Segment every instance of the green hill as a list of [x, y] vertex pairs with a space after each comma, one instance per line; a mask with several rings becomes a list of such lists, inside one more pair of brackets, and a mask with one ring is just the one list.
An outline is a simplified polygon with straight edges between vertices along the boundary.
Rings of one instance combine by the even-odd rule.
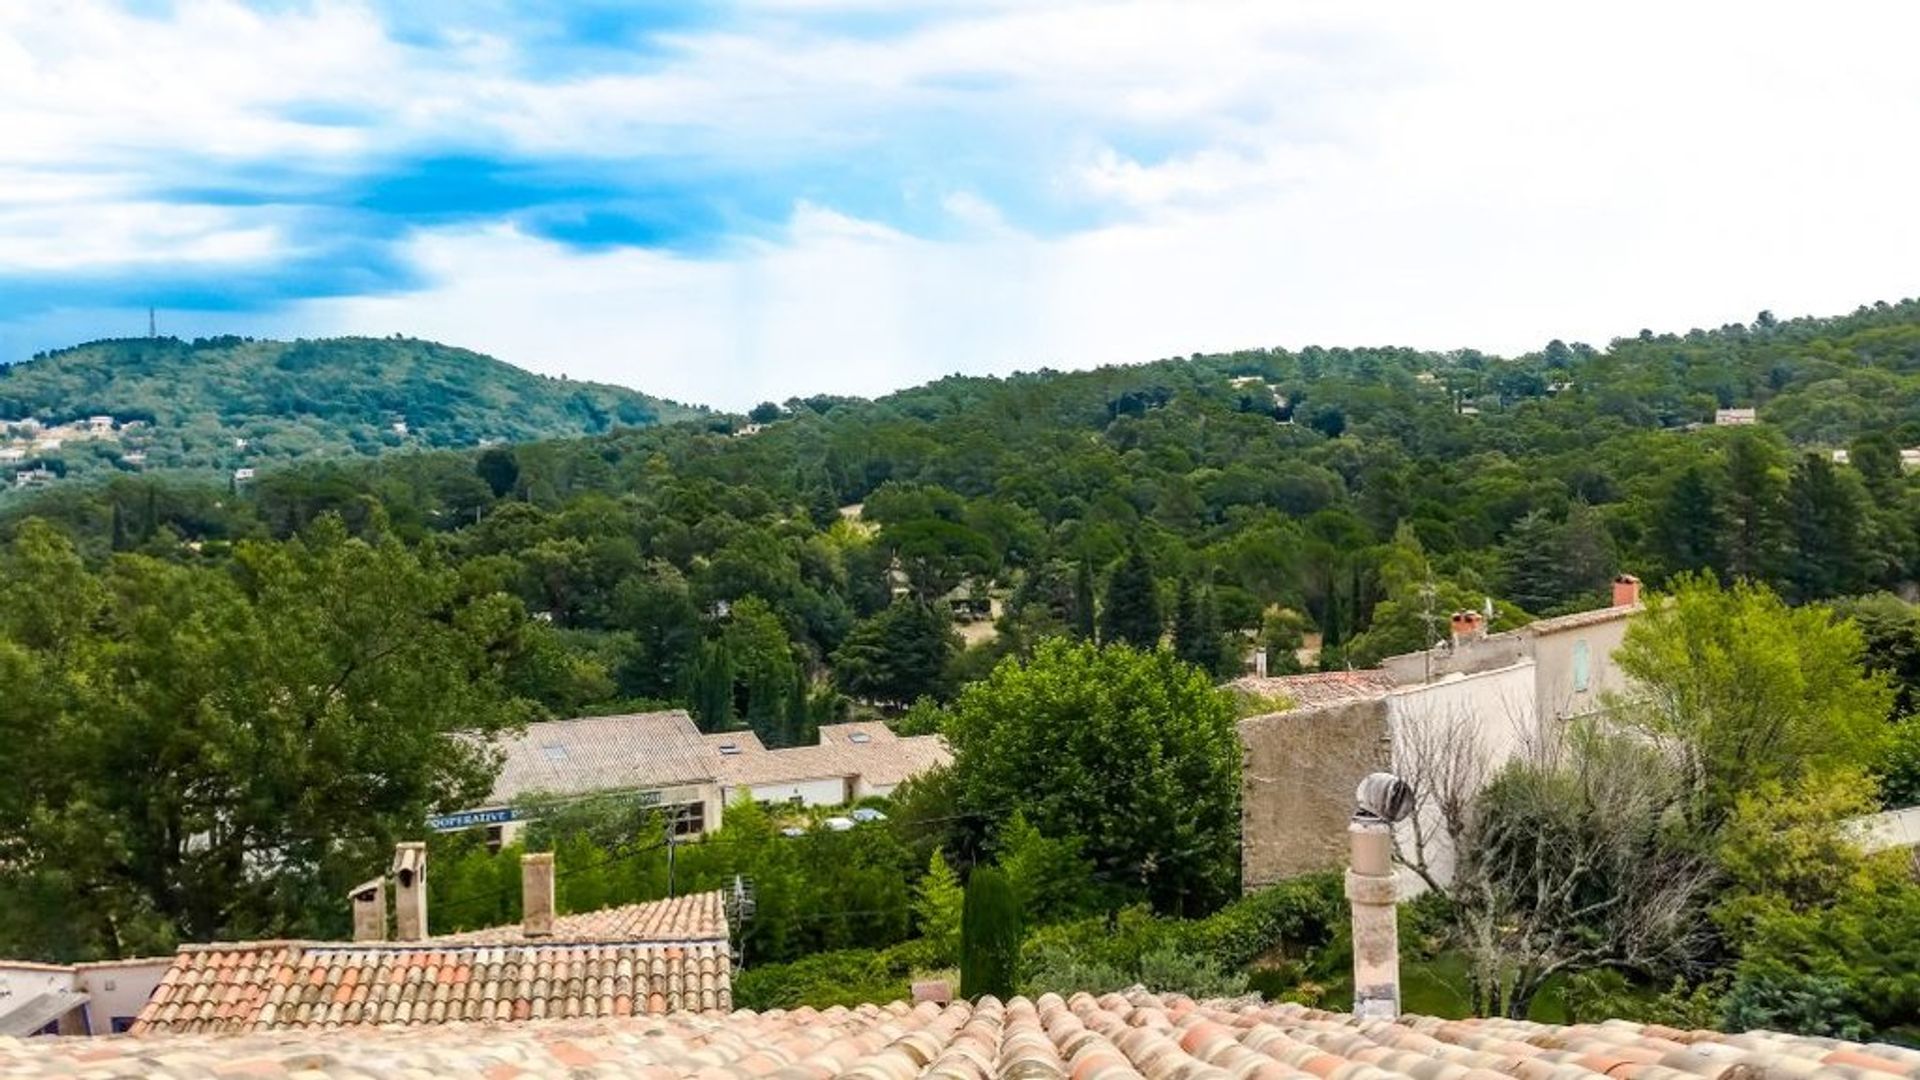
[[[349, 338], [288, 342], [222, 337], [188, 342], [173, 338], [109, 339], [45, 354], [0, 369], [0, 481], [13, 472], [40, 467], [65, 478], [121, 470], [266, 468], [300, 458], [374, 454], [404, 448], [450, 448], [584, 434], [670, 422], [698, 415], [700, 411], [619, 387], [543, 377], [474, 352], [414, 339]], [[89, 417], [112, 417], [111, 431], [85, 432]]]

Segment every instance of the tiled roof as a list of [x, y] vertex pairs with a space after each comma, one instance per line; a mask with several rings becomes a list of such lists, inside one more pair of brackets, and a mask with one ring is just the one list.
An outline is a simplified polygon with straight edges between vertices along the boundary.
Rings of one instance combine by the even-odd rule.
[[[552, 941], [575, 943], [727, 940], [728, 930], [722, 891], [712, 891], [555, 917], [552, 935], [530, 941], [535, 944]], [[431, 937], [429, 944], [527, 944], [521, 924], [510, 925]]]
[[842, 723], [820, 725], [818, 729], [818, 740], [821, 744], [856, 745], [882, 741], [894, 741], [899, 737], [882, 721], [855, 721]]
[[764, 753], [767, 749], [757, 734], [750, 729], [704, 734], [700, 737], [706, 745], [718, 754], [723, 746], [731, 746], [741, 753]]
[[137, 1018], [134, 1033], [220, 1032], [369, 1025], [436, 1025], [450, 1022], [629, 1016], [677, 1011], [723, 1011], [730, 1008], [730, 952], [725, 940], [682, 943], [610, 944], [575, 943], [477, 946], [276, 942], [184, 947]]
[[453, 1025], [414, 1030], [292, 1031], [71, 1040], [0, 1040], [0, 1074], [27, 1077], [219, 1076], [330, 1078], [387, 1076], [673, 1078], [816, 1080], [910, 1080], [914, 1078], [1061, 1080], [1703, 1080], [1857, 1080], [1920, 1075], [1920, 1051], [1765, 1033], [1730, 1035], [1619, 1022], [1561, 1027], [1506, 1020], [1449, 1021], [1415, 1016], [1369, 1021], [1289, 1004], [1195, 1003], [1183, 997], [1135, 993], [968, 1003], [876, 1006], [621, 1019], [566, 1020], [492, 1026]]
[[1526, 625], [1520, 630], [1536, 635], [1556, 633], [1605, 623], [1626, 618], [1641, 611], [1641, 605], [1606, 607], [1549, 618], [1540, 619]]
[[709, 782], [715, 777], [714, 750], [707, 745], [685, 711], [673, 711], [531, 723], [522, 735], [505, 737], [497, 744], [503, 755], [502, 767], [488, 805], [504, 805], [520, 795], [535, 792], [574, 794]]
[[1228, 688], [1264, 696], [1282, 696], [1292, 701], [1294, 708], [1313, 708], [1383, 697], [1397, 686], [1391, 675], [1380, 669], [1321, 672], [1282, 676], [1245, 676], [1229, 683]]
[[752, 785], [859, 776], [869, 785], [893, 786], [916, 774], [951, 762], [951, 755], [942, 738], [936, 735], [897, 737], [891, 735], [862, 743], [841, 742], [746, 752], [717, 758], [716, 769], [722, 783], [729, 785]]

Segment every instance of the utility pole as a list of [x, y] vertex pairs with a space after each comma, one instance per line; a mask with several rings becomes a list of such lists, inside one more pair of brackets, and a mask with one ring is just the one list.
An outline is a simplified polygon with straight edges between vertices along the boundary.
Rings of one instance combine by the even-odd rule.
[[157, 324], [155, 308], [151, 306], [149, 308], [149, 339], [157, 338]]
[[675, 820], [677, 813], [674, 818], [670, 818], [665, 825], [665, 841], [668, 853], [668, 878], [667, 882], [668, 898], [672, 899], [675, 895], [675, 857], [676, 847]]

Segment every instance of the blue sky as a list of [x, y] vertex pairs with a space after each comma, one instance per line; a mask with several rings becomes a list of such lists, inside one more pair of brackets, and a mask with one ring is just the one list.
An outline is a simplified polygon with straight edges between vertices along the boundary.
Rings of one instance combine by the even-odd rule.
[[727, 406], [818, 391], [874, 394], [948, 373], [1082, 366], [1238, 347], [1389, 343], [1519, 352], [1556, 337], [1586, 339], [1852, 306], [1920, 292], [1911, 265], [1920, 219], [1904, 210], [1920, 158], [1920, 75], [1902, 51], [1920, 25], [1911, 4], [1858, 4], [1842, 18], [1797, 5], [1631, 4], [1562, 12], [1555, 5], [1394, 3], [745, 0], [741, 3], [277, 0], [21, 0], [0, 6], [0, 357], [144, 329], [150, 304], [167, 332], [280, 336], [396, 332], [456, 342], [535, 369]]

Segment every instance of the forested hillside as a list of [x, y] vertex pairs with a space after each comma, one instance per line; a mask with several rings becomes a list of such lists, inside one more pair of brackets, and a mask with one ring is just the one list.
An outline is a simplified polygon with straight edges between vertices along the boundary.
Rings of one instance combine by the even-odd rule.
[[[466, 350], [416, 340], [352, 338], [285, 342], [224, 337], [209, 339], [144, 338], [92, 342], [0, 368], [0, 449], [18, 449], [17, 460], [0, 460], [0, 480], [18, 469], [43, 468], [61, 479], [118, 471], [266, 469], [304, 458], [381, 452], [401, 448], [443, 448], [604, 432], [618, 426], [641, 426], [696, 416], [694, 410], [619, 387], [543, 377]], [[87, 430], [88, 417], [111, 418], [112, 425]]]
[[[1224, 673], [1251, 638], [1269, 644], [1281, 668], [1305, 635], [1322, 635], [1321, 665], [1360, 664], [1423, 644], [1423, 613], [1496, 600], [1500, 623], [1597, 604], [1612, 573], [1628, 569], [1657, 584], [1693, 568], [1763, 581], [1798, 600], [1902, 587], [1915, 577], [1920, 495], [1899, 451], [1920, 442], [1920, 303], [1907, 301], [1825, 319], [1773, 319], [1680, 335], [1645, 332], [1600, 348], [1558, 342], [1517, 358], [1391, 349], [1260, 350], [1082, 372], [948, 379], [876, 401], [811, 397], [755, 410], [765, 427], [728, 430], [725, 422], [264, 473], [247, 498], [127, 477], [90, 492], [49, 492], [9, 511], [64, 521], [92, 551], [144, 549], [172, 558], [216, 557], [225, 540], [293, 534], [326, 512], [430, 546], [546, 613], [572, 660], [565, 679], [539, 692], [557, 714], [649, 702], [687, 703], [711, 725], [746, 716], [774, 742], [795, 738], [836, 696], [892, 706], [943, 693], [1054, 632], [1147, 642], [1167, 631], [1182, 654]], [[962, 651], [946, 617], [953, 606], [981, 611]], [[1716, 408], [1757, 406], [1757, 425], [1713, 427]], [[305, 347], [243, 345], [213, 351], [229, 358], [262, 349], [284, 363]], [[470, 437], [482, 431], [463, 404], [448, 422]], [[421, 348], [373, 341], [354, 348]]]

